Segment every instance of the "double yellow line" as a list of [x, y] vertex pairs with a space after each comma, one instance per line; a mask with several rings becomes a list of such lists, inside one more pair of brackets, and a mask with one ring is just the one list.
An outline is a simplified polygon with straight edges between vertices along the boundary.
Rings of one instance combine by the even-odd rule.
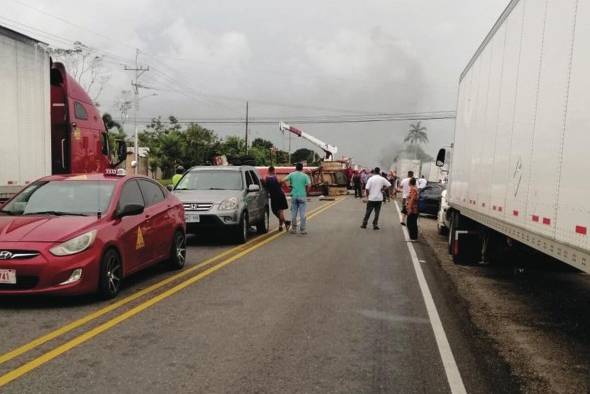
[[[230, 249], [180, 273], [172, 276], [79, 319], [67, 324], [56, 330], [35, 339], [28, 343], [0, 356], [0, 365], [28, 352], [75, 329], [83, 326], [104, 315], [163, 287], [180, 278], [188, 275], [224, 257], [231, 255], [230, 257], [183, 281], [167, 290], [132, 308], [114, 317], [102, 324], [78, 336], [5, 374], [0, 377], [0, 388], [5, 385], [74, 348], [164, 300], [248, 254], [285, 234], [284, 232], [275, 232], [270, 235], [264, 236], [262, 240], [258, 238], [244, 245]], [[342, 200], [340, 199], [314, 210], [308, 215], [310, 219], [330, 208]]]

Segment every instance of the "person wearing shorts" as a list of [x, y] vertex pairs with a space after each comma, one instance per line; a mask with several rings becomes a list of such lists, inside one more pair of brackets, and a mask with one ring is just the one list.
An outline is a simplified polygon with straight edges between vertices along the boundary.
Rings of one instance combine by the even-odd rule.
[[284, 210], [288, 209], [288, 203], [285, 195], [282, 189], [281, 184], [277, 179], [274, 166], [270, 166], [268, 169], [268, 175], [265, 179], [265, 185], [270, 197], [271, 203], [271, 210], [278, 219], [279, 221], [279, 231], [283, 231], [283, 224], [285, 227], [288, 232], [291, 222], [284, 219]]

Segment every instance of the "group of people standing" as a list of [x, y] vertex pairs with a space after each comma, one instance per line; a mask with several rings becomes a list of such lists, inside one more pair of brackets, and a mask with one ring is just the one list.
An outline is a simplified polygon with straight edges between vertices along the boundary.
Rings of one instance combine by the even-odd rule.
[[[377, 167], [369, 173], [364, 170], [354, 173], [352, 180], [355, 191], [355, 198], [361, 198], [366, 197], [367, 201], [366, 209], [361, 228], [366, 229], [371, 215], [374, 211], [372, 226], [374, 230], [379, 230], [379, 218], [382, 204], [395, 196], [400, 191], [402, 195], [402, 225], [407, 226], [410, 240], [414, 243], [418, 238], [418, 206], [419, 190], [426, 185], [426, 180], [422, 177], [416, 180], [413, 171], [409, 171], [406, 178], [400, 181], [394, 170], [388, 175], [384, 173]], [[303, 167], [302, 163], [297, 163], [294, 171], [281, 180], [277, 178], [274, 167], [269, 167], [267, 176], [264, 181], [265, 185], [270, 197], [272, 213], [279, 219], [279, 232], [284, 228], [292, 233], [306, 234], [306, 216], [307, 196], [311, 182], [309, 176], [303, 172]], [[286, 220], [284, 212], [289, 208], [286, 196], [282, 186], [285, 182], [291, 186], [291, 220]]]
[[[369, 171], [362, 169], [362, 170], [354, 172], [352, 178], [352, 185], [355, 191], [355, 198], [361, 198], [365, 197], [366, 187], [368, 180], [375, 174], [375, 170]], [[390, 171], [389, 175], [383, 172], [380, 172], [381, 177], [385, 178], [391, 184], [387, 189], [383, 190], [384, 201], [389, 201], [396, 196], [397, 191], [397, 187], [399, 179], [395, 171]]]
[[364, 170], [353, 175], [353, 182], [355, 189], [355, 198], [363, 198], [363, 191], [366, 191], [367, 203], [365, 214], [361, 226], [363, 229], [367, 228], [368, 222], [374, 210], [374, 215], [372, 224], [375, 230], [379, 230], [378, 222], [382, 204], [390, 198], [395, 198], [396, 193], [401, 191], [402, 195], [402, 220], [401, 224], [407, 226], [410, 240], [412, 243], [418, 240], [418, 208], [419, 188], [426, 187], [426, 181], [422, 176], [418, 181], [414, 176], [413, 170], [408, 172], [408, 177], [400, 181], [394, 171], [387, 177], [378, 167], [373, 170], [371, 175], [366, 177], [363, 183], [363, 175], [367, 175]]

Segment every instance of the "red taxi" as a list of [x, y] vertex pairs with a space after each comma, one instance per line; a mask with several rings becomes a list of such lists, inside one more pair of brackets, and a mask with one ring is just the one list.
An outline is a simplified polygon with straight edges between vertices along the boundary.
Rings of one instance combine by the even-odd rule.
[[186, 257], [184, 213], [182, 203], [158, 183], [146, 177], [124, 176], [122, 170], [109, 170], [107, 174], [51, 176], [35, 181], [10, 200], [0, 207], [0, 294], [30, 294], [45, 293], [69, 295], [97, 292], [104, 298], [114, 298], [120, 290], [122, 279], [133, 273], [164, 260], [173, 269], [180, 269], [184, 266]]

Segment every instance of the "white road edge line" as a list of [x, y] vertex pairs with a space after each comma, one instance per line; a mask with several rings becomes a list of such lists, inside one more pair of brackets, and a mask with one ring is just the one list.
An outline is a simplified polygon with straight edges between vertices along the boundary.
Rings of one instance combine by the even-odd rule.
[[[443, 326], [431, 293], [426, 280], [413, 244], [409, 242], [409, 235], [405, 225], [402, 229], [412, 261], [419, 285], [434, 334], [435, 338], [451, 391], [454, 394], [465, 394], [466, 390]], [[397, 201], [395, 203], [400, 219], [400, 223], [402, 220], [402, 215]]]

